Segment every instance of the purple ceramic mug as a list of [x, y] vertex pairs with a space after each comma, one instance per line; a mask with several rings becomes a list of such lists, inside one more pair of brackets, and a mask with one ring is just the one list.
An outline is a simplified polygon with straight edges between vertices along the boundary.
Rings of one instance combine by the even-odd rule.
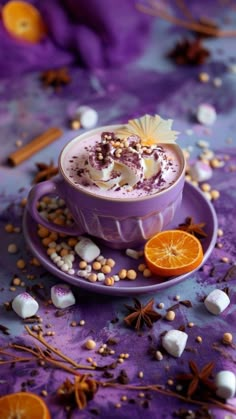
[[[174, 144], [172, 146], [180, 161], [180, 174], [174, 183], [168, 188], [154, 194], [135, 198], [116, 199], [109, 197], [94, 194], [81, 188], [73, 183], [70, 179], [65, 170], [65, 161], [66, 155], [69, 149], [74, 146], [76, 142], [88, 139], [91, 135], [100, 134], [105, 131], [113, 132], [120, 127], [117, 125], [112, 125], [94, 129], [76, 137], [67, 144], [62, 151], [59, 157], [59, 176], [53, 179], [39, 183], [32, 188], [29, 194], [27, 207], [30, 213], [37, 222], [49, 229], [61, 233], [65, 233], [69, 235], [75, 235], [88, 234], [94, 236], [110, 247], [118, 249], [139, 246], [152, 236], [165, 228], [172, 220], [177, 209], [181, 204], [185, 175], [185, 161], [183, 153], [181, 149], [178, 145]], [[64, 200], [72, 215], [74, 220], [74, 224], [70, 226], [65, 226], [57, 225], [41, 217], [37, 209], [38, 203], [42, 197], [52, 194], [58, 196]]]

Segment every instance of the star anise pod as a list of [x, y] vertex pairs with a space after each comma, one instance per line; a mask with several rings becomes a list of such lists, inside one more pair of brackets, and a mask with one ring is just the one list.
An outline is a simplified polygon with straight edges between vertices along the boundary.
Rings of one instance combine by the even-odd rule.
[[125, 317], [124, 320], [127, 325], [133, 327], [137, 330], [141, 330], [139, 329], [145, 324], [150, 328], [152, 327], [154, 322], [155, 322], [161, 318], [161, 315], [154, 310], [153, 307], [154, 301], [152, 298], [144, 307], [138, 299], [134, 298], [134, 306], [125, 305], [125, 307], [129, 310], [130, 314]]
[[207, 237], [207, 234], [203, 229], [206, 224], [207, 223], [200, 222], [202, 223], [194, 223], [194, 221], [192, 217], [186, 217], [185, 222], [186, 223], [179, 224], [178, 227], [179, 230], [182, 230], [194, 235], [195, 236], [200, 239], [200, 238], [204, 238]]
[[36, 163], [36, 166], [38, 170], [38, 172], [34, 178], [33, 181], [33, 183], [38, 183], [49, 179], [58, 174], [58, 168], [56, 165], [55, 167], [52, 160], [49, 164], [43, 163], [42, 162]]
[[210, 55], [210, 53], [202, 44], [201, 39], [196, 39], [192, 41], [185, 38], [184, 40], [177, 42], [176, 46], [169, 52], [168, 57], [174, 61], [178, 65], [199, 65], [203, 64]]
[[188, 383], [187, 392], [187, 397], [191, 397], [200, 391], [205, 397], [210, 391], [210, 393], [214, 392], [216, 388], [214, 383], [209, 378], [211, 374], [214, 367], [214, 363], [212, 362], [207, 363], [200, 371], [194, 361], [189, 361], [189, 366], [191, 373], [180, 374], [176, 377], [179, 382], [184, 383]]
[[61, 68], [59, 69], [55, 69], [44, 71], [41, 75], [41, 80], [44, 86], [46, 87], [50, 86], [54, 87], [56, 91], [60, 90], [61, 86], [70, 83], [71, 79], [67, 68]]
[[68, 379], [65, 380], [62, 385], [58, 388], [57, 393], [62, 399], [69, 403], [72, 408], [78, 407], [79, 410], [83, 410], [87, 405], [88, 402], [93, 399], [94, 396], [98, 389], [98, 385], [97, 382], [87, 375], [83, 373], [83, 375], [76, 376], [73, 383]]

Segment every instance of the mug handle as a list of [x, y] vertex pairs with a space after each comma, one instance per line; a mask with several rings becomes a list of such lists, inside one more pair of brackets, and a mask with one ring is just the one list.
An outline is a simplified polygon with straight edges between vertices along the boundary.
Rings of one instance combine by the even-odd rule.
[[49, 221], [40, 216], [39, 211], [38, 213], [37, 206], [38, 202], [43, 196], [54, 193], [55, 194], [61, 195], [60, 190], [60, 185], [63, 180], [59, 178], [54, 180], [48, 180], [40, 183], [33, 186], [29, 193], [27, 203], [27, 208], [34, 219], [41, 225], [47, 228], [56, 232], [61, 233], [72, 235], [80, 235], [84, 233], [74, 222], [72, 226], [62, 226]]

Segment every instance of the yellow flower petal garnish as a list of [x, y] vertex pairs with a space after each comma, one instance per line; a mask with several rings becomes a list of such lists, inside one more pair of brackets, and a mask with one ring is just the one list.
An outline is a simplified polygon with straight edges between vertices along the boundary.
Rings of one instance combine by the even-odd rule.
[[175, 141], [179, 133], [179, 132], [171, 130], [172, 125], [173, 121], [171, 119], [165, 120], [158, 115], [153, 116], [149, 115], [144, 115], [143, 117], [127, 121], [128, 123], [116, 131], [116, 135], [120, 137], [121, 139], [126, 138], [132, 135], [138, 136], [141, 140], [141, 144], [144, 146], [149, 146], [159, 144], [175, 143]]

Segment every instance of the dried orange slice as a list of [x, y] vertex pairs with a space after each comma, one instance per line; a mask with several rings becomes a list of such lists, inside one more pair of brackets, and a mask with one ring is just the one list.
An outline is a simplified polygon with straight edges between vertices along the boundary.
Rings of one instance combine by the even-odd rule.
[[41, 15], [39, 11], [32, 5], [26, 2], [22, 1], [13, 1], [8, 2], [2, 9], [2, 15], [3, 23], [6, 29], [10, 34], [19, 39], [28, 41], [32, 43], [36, 43], [40, 41], [46, 32], [44, 23]]
[[145, 245], [144, 252], [145, 257], [148, 268], [155, 274], [160, 276], [167, 277], [182, 275], [193, 270], [199, 266], [203, 259], [203, 250], [200, 241], [194, 236], [184, 231], [176, 230], [167, 230], [157, 234], [147, 241]]
[[44, 401], [40, 397], [35, 394], [28, 392], [20, 392], [4, 396], [0, 398], [0, 406], [1, 418], [8, 419], [16, 418], [29, 419], [50, 419], [51, 417], [48, 409]]

